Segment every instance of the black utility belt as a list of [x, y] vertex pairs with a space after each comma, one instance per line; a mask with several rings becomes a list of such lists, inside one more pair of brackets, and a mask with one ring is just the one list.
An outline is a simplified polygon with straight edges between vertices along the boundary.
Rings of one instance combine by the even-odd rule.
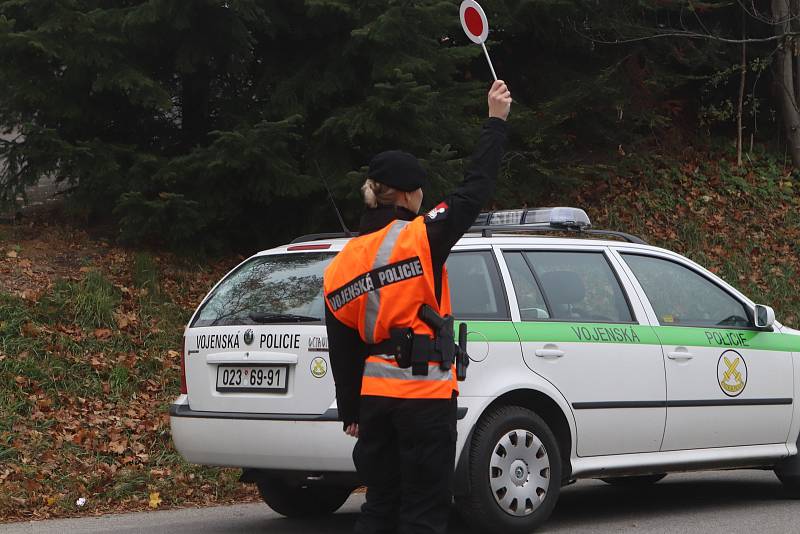
[[443, 317], [427, 304], [423, 304], [418, 311], [418, 317], [434, 331], [434, 338], [427, 335], [414, 333], [413, 328], [391, 328], [389, 339], [376, 344], [368, 345], [368, 354], [380, 354], [393, 355], [400, 368], [412, 368], [412, 375], [428, 376], [429, 362], [438, 362], [442, 371], [450, 370], [456, 363], [456, 374], [459, 381], [465, 380], [469, 357], [466, 351], [467, 337], [466, 325], [462, 322], [459, 329], [458, 345], [455, 341], [453, 316], [447, 315]]
[[423, 334], [415, 334], [411, 328], [390, 329], [390, 338], [380, 343], [368, 345], [368, 354], [384, 354], [394, 356], [399, 368], [412, 368], [412, 375], [424, 376], [428, 374], [429, 362], [438, 362], [441, 370], [449, 370], [453, 364], [454, 351], [451, 347], [449, 352], [443, 349], [443, 344], [440, 339], [432, 338]]

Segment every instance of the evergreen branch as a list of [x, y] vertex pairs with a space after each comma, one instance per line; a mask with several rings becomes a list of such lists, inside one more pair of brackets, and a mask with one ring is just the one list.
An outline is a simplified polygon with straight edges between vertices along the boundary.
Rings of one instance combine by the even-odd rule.
[[30, 165], [26, 163], [18, 167], [17, 171], [12, 171], [7, 166], [6, 170], [9, 173], [0, 173], [0, 190], [4, 193], [13, 187], [15, 183], [19, 183], [25, 173], [30, 169]]
[[22, 144], [17, 142], [23, 135], [21, 132], [20, 134], [18, 134], [12, 138], [8, 139], [0, 137], [0, 143], [11, 146], [14, 146]]

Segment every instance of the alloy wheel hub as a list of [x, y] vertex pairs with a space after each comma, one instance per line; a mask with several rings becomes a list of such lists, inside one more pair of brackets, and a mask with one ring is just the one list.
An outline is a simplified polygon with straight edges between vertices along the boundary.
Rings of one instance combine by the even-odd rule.
[[531, 432], [524, 429], [516, 429], [502, 435], [493, 449], [489, 467], [489, 485], [497, 503], [505, 513], [515, 516], [526, 516], [534, 512], [545, 499], [550, 483], [550, 470], [549, 457], [543, 443]]
[[523, 460], [516, 460], [511, 466], [511, 476], [512, 482], [519, 486], [523, 485], [527, 482], [529, 473], [527, 465]]

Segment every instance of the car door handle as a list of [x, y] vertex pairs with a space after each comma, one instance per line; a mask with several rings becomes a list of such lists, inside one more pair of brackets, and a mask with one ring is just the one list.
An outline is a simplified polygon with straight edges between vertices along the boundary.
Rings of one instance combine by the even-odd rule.
[[689, 360], [693, 358], [693, 356], [691, 353], [684, 351], [676, 351], [672, 352], [669, 352], [667, 355], [668, 358], [674, 360]]
[[534, 354], [538, 357], [547, 358], [559, 358], [565, 355], [565, 351], [558, 349], [536, 349]]

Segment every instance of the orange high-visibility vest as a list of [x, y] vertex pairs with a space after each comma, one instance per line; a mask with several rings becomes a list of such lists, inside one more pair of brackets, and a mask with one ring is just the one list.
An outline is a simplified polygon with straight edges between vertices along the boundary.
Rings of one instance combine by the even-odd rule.
[[[352, 239], [334, 259], [325, 271], [323, 284], [326, 304], [337, 319], [345, 325], [358, 330], [361, 338], [366, 344], [376, 344], [388, 339], [392, 328], [412, 328], [414, 333], [434, 337], [432, 329], [418, 317], [419, 308], [425, 303], [442, 315], [451, 314], [449, 291], [446, 269], [442, 273], [442, 289], [441, 304], [437, 301], [431, 255], [424, 218], [418, 217], [411, 221], [395, 220], [379, 231]], [[392, 355], [372, 354], [366, 359], [362, 382], [361, 394], [397, 398], [451, 398], [453, 392], [458, 390], [454, 366], [448, 370], [441, 370], [438, 362], [429, 362], [428, 376], [413, 376], [411, 368], [400, 368]]]

